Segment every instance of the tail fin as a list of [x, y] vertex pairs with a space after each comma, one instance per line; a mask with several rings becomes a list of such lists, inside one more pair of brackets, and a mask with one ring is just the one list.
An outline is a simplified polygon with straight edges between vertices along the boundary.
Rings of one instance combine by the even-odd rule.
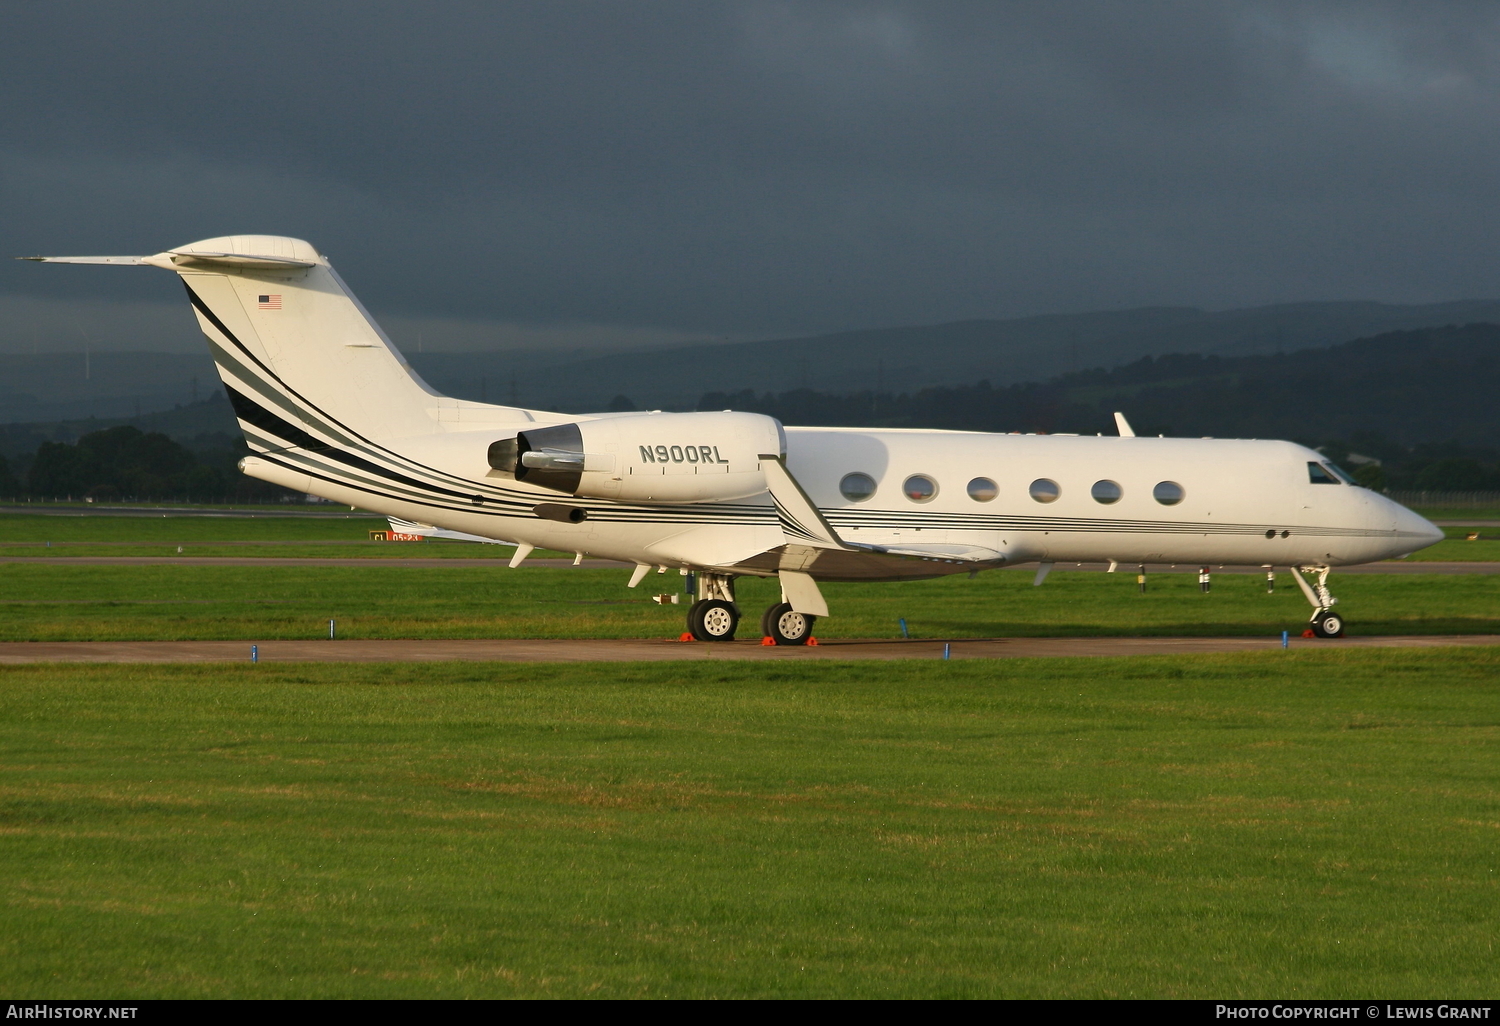
[[254, 424], [260, 410], [334, 434], [348, 432], [372, 441], [432, 433], [437, 429], [438, 396], [414, 371], [321, 254], [305, 241], [269, 236], [237, 236], [205, 240], [144, 260], [176, 271], [181, 277], [224, 382], [242, 420]]
[[[468, 475], [429, 465], [388, 446], [393, 440], [477, 430], [485, 426], [530, 424], [538, 419], [532, 412], [438, 396], [415, 373], [323, 257], [302, 240], [269, 236], [237, 236], [211, 239], [145, 257], [30, 257], [43, 262], [152, 266], [173, 270], [181, 277], [251, 450], [256, 454], [240, 464], [248, 475], [350, 503], [370, 494], [423, 505], [476, 504], [486, 500]], [[476, 449], [482, 467], [484, 448]]]

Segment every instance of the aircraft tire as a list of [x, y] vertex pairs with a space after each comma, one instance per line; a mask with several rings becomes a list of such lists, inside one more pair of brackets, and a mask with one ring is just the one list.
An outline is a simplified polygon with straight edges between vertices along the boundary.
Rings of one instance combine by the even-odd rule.
[[740, 619], [739, 612], [732, 603], [717, 599], [699, 601], [690, 608], [688, 620], [689, 630], [695, 639], [703, 641], [732, 641]]
[[771, 606], [762, 617], [763, 635], [771, 637], [778, 646], [806, 645], [811, 635], [816, 616], [795, 612], [789, 603], [784, 602]]
[[686, 624], [688, 632], [693, 636], [695, 640], [707, 640], [699, 636], [696, 624], [696, 615], [699, 608], [706, 600], [698, 599], [693, 602], [689, 607], [686, 614]]
[[1335, 613], [1325, 610], [1317, 614], [1311, 621], [1311, 627], [1316, 637], [1323, 638], [1335, 638], [1343, 636], [1344, 630], [1344, 622], [1342, 617]]

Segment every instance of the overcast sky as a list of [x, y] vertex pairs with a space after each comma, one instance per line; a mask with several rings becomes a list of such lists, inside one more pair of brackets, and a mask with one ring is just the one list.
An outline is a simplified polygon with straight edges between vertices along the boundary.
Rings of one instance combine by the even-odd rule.
[[[1495, 296], [1500, 226], [1500, 7], [1492, 3], [922, 3], [214, 3], [49, 3], [0, 6], [0, 235], [11, 254], [147, 253], [223, 233], [289, 234], [313, 241], [404, 346], [620, 345], [712, 337], [772, 337], [855, 328], [1163, 304], [1219, 308], [1327, 298], [1419, 302]], [[84, 332], [106, 345], [169, 349], [199, 344], [176, 283], [158, 270], [49, 267], [5, 261], [0, 269], [0, 349], [79, 348]]]

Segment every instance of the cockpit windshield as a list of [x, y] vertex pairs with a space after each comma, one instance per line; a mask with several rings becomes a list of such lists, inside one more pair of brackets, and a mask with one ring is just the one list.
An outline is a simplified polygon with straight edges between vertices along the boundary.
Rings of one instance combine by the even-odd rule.
[[1358, 482], [1353, 477], [1334, 462], [1325, 460], [1322, 465], [1330, 472], [1346, 484], [1358, 486]]
[[1340, 483], [1339, 479], [1328, 471], [1323, 465], [1317, 462], [1309, 461], [1307, 465], [1310, 482], [1311, 484], [1336, 485]]
[[1340, 483], [1357, 486], [1355, 479], [1336, 464], [1330, 461], [1317, 462], [1309, 461], [1307, 464], [1310, 482], [1314, 484], [1325, 484], [1336, 485]]

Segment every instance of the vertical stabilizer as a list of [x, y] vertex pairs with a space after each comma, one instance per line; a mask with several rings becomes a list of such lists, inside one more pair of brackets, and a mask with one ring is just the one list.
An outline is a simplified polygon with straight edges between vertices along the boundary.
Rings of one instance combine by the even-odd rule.
[[325, 432], [330, 429], [376, 440], [432, 433], [436, 428], [437, 395], [420, 379], [321, 254], [303, 240], [267, 236], [236, 236], [201, 241], [145, 260], [158, 266], [169, 266], [180, 275], [224, 381], [243, 421], [248, 402]]
[[320, 253], [305, 241], [273, 236], [233, 236], [206, 240], [149, 256], [28, 257], [41, 262], [160, 267], [180, 275], [253, 456], [241, 462], [243, 472], [288, 488], [346, 501], [376, 494], [392, 502], [467, 509], [502, 497], [492, 485], [479, 486], [471, 476], [423, 463], [390, 442], [490, 425], [532, 423], [532, 412], [441, 397], [421, 380]]

